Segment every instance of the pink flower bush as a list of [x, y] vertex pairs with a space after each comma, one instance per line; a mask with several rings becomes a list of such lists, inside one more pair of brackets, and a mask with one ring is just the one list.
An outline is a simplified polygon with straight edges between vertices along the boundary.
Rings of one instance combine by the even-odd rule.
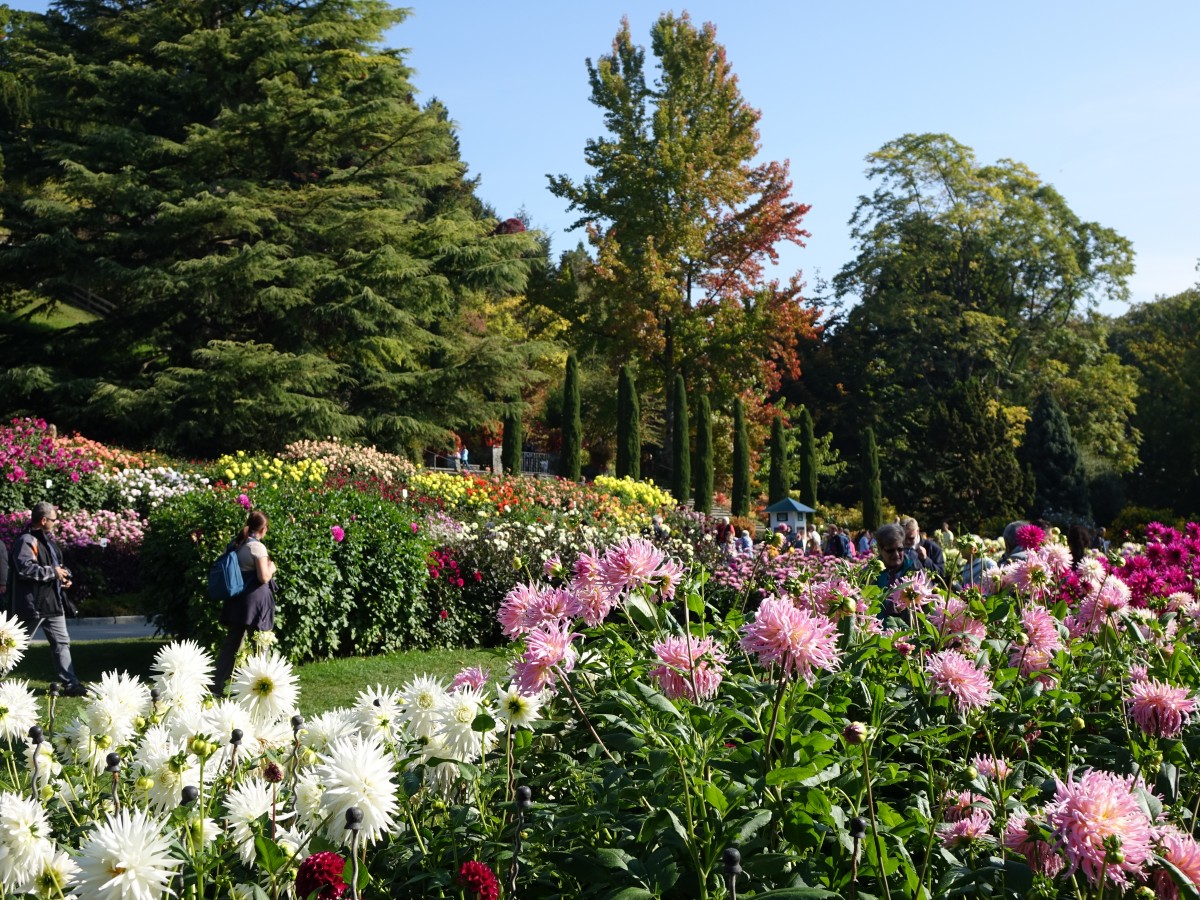
[[[1047, 809], [1047, 821], [1056, 843], [1066, 857], [1069, 875], [1081, 870], [1093, 885], [1099, 884], [1102, 870], [1105, 878], [1122, 887], [1130, 885], [1130, 877], [1141, 878], [1152, 848], [1152, 824], [1134, 792], [1143, 785], [1132, 776], [1121, 776], [1098, 770], [1090, 770], [1077, 778], [1073, 777], [1066, 782], [1058, 781], [1056, 795]], [[1104, 843], [1111, 839], [1118, 842], [1124, 858], [1118, 862], [1106, 862], [1107, 850]]]
[[693, 701], [710, 699], [715, 695], [722, 681], [726, 655], [724, 650], [711, 638], [700, 639], [683, 636], [671, 636], [654, 644], [654, 650], [662, 665], [651, 670], [649, 674], [656, 679], [664, 695], [671, 699], [687, 698]]
[[818, 670], [836, 670], [840, 665], [841, 654], [837, 647], [837, 632], [835, 623], [828, 618], [815, 616], [806, 610], [798, 608], [789, 598], [768, 598], [760, 604], [753, 621], [743, 626], [743, 637], [740, 644], [748, 652], [756, 655], [764, 666], [779, 664], [786, 675], [797, 675], [811, 685]]
[[952, 699], [960, 712], [965, 715], [971, 711], [989, 705], [991, 698], [992, 682], [988, 676], [986, 664], [981, 668], [976, 666], [975, 662], [956, 650], [947, 650], [931, 655], [926, 665], [926, 671], [931, 680], [933, 693], [948, 696]]
[[1130, 687], [1131, 696], [1125, 700], [1131, 717], [1142, 731], [1149, 736], [1171, 738], [1178, 737], [1196, 709], [1196, 700], [1187, 689], [1172, 686], [1154, 679], [1144, 680], [1135, 680]]

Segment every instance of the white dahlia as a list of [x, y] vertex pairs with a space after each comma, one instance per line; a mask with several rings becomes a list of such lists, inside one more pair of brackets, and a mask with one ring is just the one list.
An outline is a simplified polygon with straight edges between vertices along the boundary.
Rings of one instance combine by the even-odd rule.
[[204, 700], [207, 695], [214, 668], [213, 657], [196, 642], [185, 640], [167, 644], [158, 651], [151, 668], [155, 672], [154, 685], [159, 692], [160, 701], [173, 707], [194, 705]]
[[168, 893], [170, 884], [181, 861], [170, 855], [171, 841], [164, 835], [162, 823], [139, 809], [125, 808], [97, 826], [84, 840], [79, 853], [81, 891], [84, 896], [98, 900], [157, 900]]
[[299, 694], [298, 681], [291, 663], [273, 651], [251, 656], [234, 674], [232, 686], [232, 696], [249, 711], [255, 720], [263, 723], [272, 722], [282, 717], [290, 717], [296, 709]]
[[377, 739], [353, 735], [333, 742], [316, 770], [316, 777], [326, 787], [321, 801], [325, 814], [329, 819], [325, 831], [332, 840], [345, 842], [347, 836], [345, 814], [352, 806], [360, 809], [364, 816], [359, 838], [366, 843], [373, 843], [394, 827], [393, 815], [397, 808], [397, 787], [393, 779], [393, 758]]
[[6, 612], [0, 612], [0, 675], [4, 675], [13, 670], [21, 660], [29, 644], [30, 638], [29, 633], [16, 617], [10, 617]]
[[31, 727], [37, 724], [39, 711], [36, 699], [31, 692], [26, 681], [13, 679], [0, 682], [0, 736], [11, 741], [19, 741], [26, 737]]

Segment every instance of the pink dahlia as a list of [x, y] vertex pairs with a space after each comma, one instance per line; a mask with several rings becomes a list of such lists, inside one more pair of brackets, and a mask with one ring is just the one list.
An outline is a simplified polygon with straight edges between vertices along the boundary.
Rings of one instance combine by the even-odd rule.
[[725, 650], [711, 638], [697, 639], [684, 636], [672, 636], [655, 643], [654, 650], [662, 664], [649, 672], [656, 679], [663, 693], [670, 699], [685, 697], [694, 701], [698, 699], [709, 699], [715, 695], [723, 678], [722, 668], [726, 660]]
[[464, 889], [468, 900], [499, 900], [500, 892], [500, 886], [497, 877], [487, 865], [473, 861], [467, 861], [462, 864], [457, 879], [457, 885]]
[[943, 600], [935, 600], [933, 608], [929, 616], [930, 621], [941, 635], [963, 637], [970, 639], [979, 645], [986, 638], [987, 630], [984, 624], [970, 616], [970, 607], [965, 601], [957, 597], [950, 597]]
[[345, 862], [338, 854], [326, 851], [312, 854], [301, 863], [297, 872], [295, 882], [296, 893], [299, 897], [308, 898], [316, 892], [316, 900], [339, 900], [348, 888], [343, 876]]
[[1037, 525], [1027, 524], [1017, 529], [1016, 536], [1016, 541], [1019, 546], [1029, 551], [1036, 550], [1042, 546], [1046, 539], [1046, 532]]
[[1178, 737], [1196, 707], [1196, 700], [1187, 689], [1172, 686], [1154, 679], [1134, 681], [1130, 688], [1131, 697], [1125, 699], [1131, 716], [1145, 734], [1150, 736], [1171, 738]]
[[569, 624], [564, 622], [557, 626], [542, 625], [530, 631], [526, 637], [526, 649], [520, 662], [514, 664], [513, 680], [521, 694], [529, 695], [538, 693], [554, 680], [554, 670], [557, 666], [564, 673], [573, 670], [576, 660], [576, 652], [571, 642], [580, 635], [570, 631]]
[[455, 675], [450, 688], [451, 692], [464, 688], [471, 690], [480, 690], [486, 685], [490, 672], [480, 667], [469, 667], [460, 671]]
[[968, 844], [975, 841], [986, 841], [995, 842], [990, 833], [993, 822], [992, 814], [986, 809], [975, 809], [968, 815], [956, 821], [943, 824], [938, 826], [937, 833], [938, 838], [948, 847], [953, 847]]
[[1048, 842], [1041, 839], [1033, 818], [1027, 815], [1016, 815], [1009, 818], [1004, 837], [1004, 844], [1007, 848], [1023, 855], [1029, 867], [1039, 874], [1052, 878], [1060, 872], [1065, 864], [1062, 858]]
[[935, 595], [935, 591], [925, 571], [921, 570], [899, 582], [889, 597], [897, 610], [922, 609]]
[[510, 590], [506, 595], [500, 606], [497, 616], [502, 628], [502, 633], [511, 638], [515, 638], [529, 630], [527, 622], [527, 613], [530, 607], [537, 601], [539, 593], [537, 586], [526, 584], [519, 584]]
[[1007, 760], [1002, 757], [976, 755], [972, 760], [972, 764], [983, 776], [1000, 781], [1005, 779], [1010, 774], [1011, 768]]
[[[1194, 888], [1200, 889], [1200, 846], [1192, 836], [1174, 828], [1161, 834], [1158, 849], [1159, 855], [1178, 869], [1191, 883]], [[1159, 869], [1152, 875], [1152, 883], [1159, 897], [1169, 900], [1178, 900], [1180, 894], [1175, 880], [1170, 872], [1164, 869]]]
[[650, 541], [636, 537], [627, 537], [609, 548], [600, 561], [600, 576], [606, 590], [613, 596], [649, 583], [656, 577], [659, 568], [664, 561], [664, 556]]
[[[1047, 823], [1056, 843], [1067, 859], [1069, 875], [1081, 869], [1093, 885], [1099, 884], [1102, 869], [1107, 879], [1120, 886], [1128, 886], [1130, 876], [1140, 877], [1151, 852], [1152, 824], [1133, 792], [1142, 785], [1132, 776], [1120, 776], [1098, 770], [1090, 770], [1078, 778], [1058, 783], [1055, 798], [1047, 808]], [[1104, 843], [1111, 838], [1118, 842], [1124, 858], [1118, 862], [1105, 862], [1108, 851]]]
[[819, 617], [795, 606], [791, 600], [770, 597], [761, 601], [753, 621], [742, 627], [743, 635], [740, 644], [745, 650], [758, 656], [760, 663], [767, 666], [779, 663], [787, 675], [797, 674], [810, 684], [815, 680], [815, 673], [817, 669], [834, 670], [840, 666], [840, 653], [836, 645], [838, 637], [835, 622], [824, 617]]
[[331, 536], [335, 542], [339, 543], [343, 541], [345, 537], [345, 531], [340, 525], [333, 525], [330, 529]]
[[987, 812], [990, 817], [993, 813], [993, 805], [990, 799], [983, 795], [968, 791], [946, 794], [942, 801], [942, 811], [944, 820], [948, 822], [956, 822], [966, 818], [976, 811], [981, 810]]
[[956, 650], [945, 650], [930, 656], [926, 665], [926, 671], [932, 681], [932, 692], [952, 697], [961, 713], [966, 714], [975, 708], [982, 708], [990, 702], [992, 683], [987, 674], [986, 663], [983, 668], [977, 667], [973, 661]]

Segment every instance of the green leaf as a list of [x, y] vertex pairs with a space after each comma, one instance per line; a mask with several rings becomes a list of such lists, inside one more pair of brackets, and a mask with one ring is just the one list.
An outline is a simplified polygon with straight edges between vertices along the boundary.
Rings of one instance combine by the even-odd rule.
[[770, 822], [772, 818], [772, 811], [763, 809], [759, 811], [746, 822], [742, 824], [736, 833], [735, 843], [739, 844], [743, 844], [756, 834], [762, 827]]
[[276, 872], [286, 863], [287, 858], [277, 843], [264, 835], [258, 835], [255, 839], [255, 851], [257, 864], [262, 868], [270, 872]]
[[496, 722], [492, 717], [486, 714], [479, 714], [473, 721], [471, 725], [472, 731], [480, 733], [487, 733], [495, 730]]
[[724, 816], [728, 808], [728, 802], [723, 792], [710, 781], [704, 783], [703, 794], [706, 802], [722, 816]]
[[599, 848], [592, 851], [595, 861], [606, 868], [615, 869], [628, 870], [628, 863], [633, 857], [623, 850], [611, 848]]
[[819, 898], [836, 898], [841, 895], [824, 889], [807, 887], [805, 888], [787, 888], [771, 890], [760, 894], [753, 894], [755, 900], [762, 898], [774, 898], [774, 900], [819, 900]]
[[655, 900], [655, 894], [646, 889], [639, 887], [627, 887], [615, 894], [609, 895], [608, 900]]
[[678, 719], [684, 719], [683, 715], [671, 701], [662, 694], [641, 682], [634, 679], [633, 683], [648, 706], [659, 711], [669, 714]]

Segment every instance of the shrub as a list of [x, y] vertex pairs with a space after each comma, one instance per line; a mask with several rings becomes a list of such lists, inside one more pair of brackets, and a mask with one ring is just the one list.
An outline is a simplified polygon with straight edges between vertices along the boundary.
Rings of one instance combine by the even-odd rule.
[[402, 480], [416, 473], [416, 468], [411, 461], [403, 457], [377, 450], [374, 446], [362, 446], [344, 443], [334, 438], [324, 441], [297, 441], [285, 447], [282, 455], [285, 460], [314, 460], [323, 463], [330, 474], [349, 477], [377, 478], [388, 481]]
[[143, 546], [146, 601], [161, 629], [175, 635], [190, 635], [214, 645], [225, 633], [219, 621], [222, 603], [208, 599], [206, 588], [207, 570], [244, 523], [247, 503], [266, 512], [271, 525], [265, 542], [279, 568], [275, 626], [281, 651], [295, 661], [455, 644], [452, 634], [436, 641], [433, 627], [438, 613], [428, 606], [426, 560], [430, 546], [419, 525], [395, 503], [349, 489], [313, 489], [288, 480], [270, 488], [251, 489], [245, 496], [233, 490], [199, 491], [169, 499], [151, 514], [151, 529]]
[[92, 459], [82, 450], [52, 436], [50, 428], [43, 419], [12, 419], [9, 425], [0, 428], [0, 511], [28, 511], [38, 500], [47, 500], [66, 510], [85, 508], [99, 509], [110, 505], [110, 493], [103, 482], [92, 476], [102, 468], [100, 463]]

